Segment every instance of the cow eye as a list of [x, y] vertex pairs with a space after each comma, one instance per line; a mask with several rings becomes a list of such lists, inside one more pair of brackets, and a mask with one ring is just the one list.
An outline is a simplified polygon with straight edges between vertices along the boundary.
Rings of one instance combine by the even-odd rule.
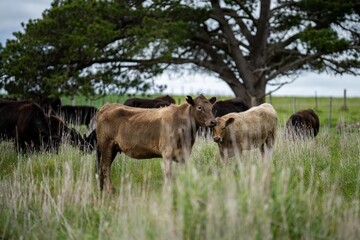
[[227, 127], [222, 127], [221, 130], [225, 130], [226, 128]]
[[197, 110], [201, 111], [203, 109], [201, 108], [203, 107], [199, 106], [198, 105]]

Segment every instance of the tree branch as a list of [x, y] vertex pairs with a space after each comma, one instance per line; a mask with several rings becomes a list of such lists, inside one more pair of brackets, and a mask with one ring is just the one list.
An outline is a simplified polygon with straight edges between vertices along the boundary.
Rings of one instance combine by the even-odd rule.
[[[269, 95], [275, 92], [285, 85], [288, 84], [292, 83], [297, 79], [295, 78], [291, 79], [293, 80], [283, 82], [275, 85], [279, 86], [274, 89], [266, 93], [266, 95]], [[272, 84], [267, 84], [270, 85]]]
[[267, 82], [273, 79], [277, 76], [292, 69], [297, 68], [301, 66], [307, 62], [311, 60], [315, 59], [321, 56], [320, 52], [319, 54], [318, 52], [317, 54], [305, 56], [302, 58], [287, 64], [280, 68], [275, 72], [266, 77], [266, 82]]
[[228, 24], [224, 17], [224, 13], [222, 11], [218, 2], [213, 0], [212, 3], [214, 10], [215, 16], [214, 14], [215, 19], [219, 22], [221, 28], [229, 44], [229, 51], [234, 61], [245, 84], [250, 81], [250, 76], [252, 76], [252, 74], [249, 67], [247, 62], [239, 48], [239, 44], [234, 35], [234, 33]]
[[251, 40], [252, 42], [253, 36], [241, 18], [233, 9], [225, 9], [223, 10], [225, 14], [233, 18], [239, 26], [240, 28], [241, 33], [242, 33], [250, 44]]
[[253, 16], [251, 11], [245, 7], [244, 2], [241, 0], [235, 0], [236, 3], [240, 6], [241, 10], [243, 10], [248, 16], [252, 21], [255, 26], [257, 26], [257, 21], [254, 16]]

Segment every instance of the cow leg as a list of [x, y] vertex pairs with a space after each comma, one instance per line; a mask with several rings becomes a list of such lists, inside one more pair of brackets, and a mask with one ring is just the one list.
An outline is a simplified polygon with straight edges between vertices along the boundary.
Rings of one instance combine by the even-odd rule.
[[98, 177], [100, 173], [100, 166], [101, 156], [101, 152], [97, 147], [96, 152], [96, 156], [95, 169], [95, 173], [97, 176]]
[[265, 143], [262, 144], [260, 148], [261, 154], [262, 154], [262, 158], [263, 160], [267, 160], [267, 159], [271, 160], [274, 146], [275, 138], [274, 136], [271, 136], [266, 139]]
[[106, 150], [101, 152], [100, 165], [100, 190], [102, 191], [104, 187], [104, 184], [107, 189], [108, 192], [113, 193], [114, 191], [113, 185], [111, 181], [110, 175], [111, 171], [111, 165], [116, 155], [116, 150], [115, 152], [112, 146], [111, 148], [107, 148]]
[[18, 152], [22, 151], [20, 152], [25, 153], [27, 151], [28, 147], [32, 146], [31, 145], [27, 145], [25, 141], [21, 140], [17, 140], [16, 143], [16, 147]]
[[171, 157], [168, 157], [164, 158], [164, 172], [165, 180], [166, 182], [170, 180], [171, 180], [172, 174], [172, 159]]
[[227, 164], [227, 154], [225, 153], [225, 149], [219, 149], [221, 161], [224, 166], [228, 165]]
[[262, 160], [266, 159], [265, 158], [265, 154], [266, 156], [265, 151], [265, 143], [263, 143], [262, 145], [261, 143], [260, 149]]

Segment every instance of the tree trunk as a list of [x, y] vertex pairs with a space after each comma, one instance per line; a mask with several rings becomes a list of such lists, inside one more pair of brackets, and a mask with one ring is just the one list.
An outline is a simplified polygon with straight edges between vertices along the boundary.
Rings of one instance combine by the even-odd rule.
[[265, 77], [260, 77], [260, 78], [257, 83], [257, 81], [252, 81], [253, 87], [250, 89], [252, 90], [250, 94], [251, 96], [251, 106], [257, 106], [265, 102], [266, 90], [266, 81]]
[[251, 81], [248, 81], [247, 87], [244, 86], [246, 85], [237, 80], [232, 81], [226, 80], [224, 79], [226, 83], [227, 83], [234, 93], [236, 97], [240, 98], [245, 103], [249, 106], [257, 106], [265, 102], [266, 90], [266, 82], [265, 78], [260, 78], [260, 79], [257, 83], [256, 79], [251, 79]]

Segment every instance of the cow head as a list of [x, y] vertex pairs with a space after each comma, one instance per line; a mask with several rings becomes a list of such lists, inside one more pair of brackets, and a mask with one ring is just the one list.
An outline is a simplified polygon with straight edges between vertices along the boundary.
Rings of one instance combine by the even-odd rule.
[[209, 99], [207, 99], [202, 95], [200, 95], [194, 99], [190, 96], [187, 96], [186, 100], [188, 104], [192, 105], [191, 114], [197, 123], [198, 124], [202, 126], [213, 127], [216, 123], [215, 118], [212, 111], [213, 105], [216, 101], [216, 97], [213, 97]]
[[226, 132], [226, 128], [231, 124], [233, 123], [235, 119], [233, 118], [232, 117], [225, 120], [224, 118], [219, 117], [217, 118], [216, 119], [216, 125], [213, 130], [213, 139], [214, 141], [219, 143], [222, 142]]

